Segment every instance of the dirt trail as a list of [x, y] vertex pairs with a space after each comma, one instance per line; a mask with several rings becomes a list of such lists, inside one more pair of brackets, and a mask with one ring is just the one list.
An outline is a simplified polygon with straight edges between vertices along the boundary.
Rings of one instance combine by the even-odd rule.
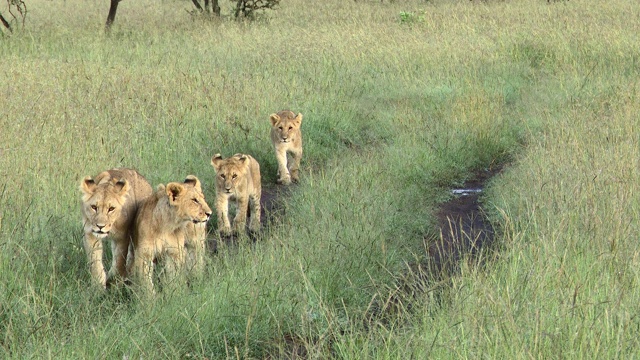
[[[284, 210], [283, 202], [296, 185], [285, 186], [272, 184], [274, 185], [263, 185], [262, 189], [261, 204], [261, 223], [263, 230], [271, 224], [272, 220], [283, 214]], [[217, 253], [220, 246], [219, 242], [223, 241], [226, 245], [230, 245], [236, 243], [237, 239], [236, 235], [225, 237], [220, 239], [215, 230], [216, 229], [210, 229], [207, 238], [207, 247], [211, 253]], [[249, 237], [254, 241], [256, 241], [260, 234], [249, 234]]]
[[[433, 238], [423, 240], [430, 245], [427, 248], [427, 260], [418, 265], [418, 271], [411, 276], [403, 277], [404, 283], [398, 289], [397, 298], [379, 306], [373, 306], [370, 310], [371, 319], [382, 319], [385, 313], [392, 312], [397, 300], [409, 294], [416, 294], [416, 291], [425, 290], [424, 285], [435, 279], [441, 279], [454, 272], [457, 262], [465, 255], [476, 253], [480, 248], [491, 244], [494, 238], [494, 230], [484, 214], [479, 199], [488, 180], [500, 172], [501, 168], [478, 172], [471, 180], [466, 182], [461, 188], [452, 190], [454, 197], [445, 203], [440, 204], [436, 213], [437, 221], [441, 236], [435, 242]], [[272, 184], [263, 187], [261, 202], [261, 220], [263, 228], [270, 226], [285, 211], [283, 203], [297, 185], [285, 186]], [[288, 334], [281, 340], [284, 351], [284, 358], [295, 359], [303, 359], [308, 357], [307, 350], [308, 342], [294, 334]], [[213, 230], [209, 235], [208, 245], [210, 250], [217, 252], [219, 239]], [[232, 244], [237, 240], [233, 237], [222, 239], [225, 244]], [[250, 236], [256, 242], [258, 236]]]
[[436, 214], [439, 229], [441, 234], [440, 239], [432, 243], [428, 248], [429, 266], [430, 271], [438, 273], [451, 271], [463, 255], [476, 253], [481, 248], [490, 244], [494, 238], [494, 229], [487, 219], [481, 206], [479, 199], [488, 180], [500, 172], [502, 168], [497, 168], [478, 172], [472, 179], [468, 181], [460, 188], [451, 190], [455, 197], [440, 205]]
[[[438, 227], [441, 235], [438, 240], [430, 239], [423, 240], [428, 244], [427, 250], [428, 260], [424, 263], [419, 265], [421, 282], [427, 278], [440, 275], [444, 272], [450, 272], [460, 258], [467, 254], [476, 252], [482, 247], [491, 243], [494, 236], [494, 231], [491, 225], [487, 220], [480, 205], [479, 199], [487, 181], [501, 171], [501, 167], [488, 170], [480, 171], [460, 188], [452, 190], [454, 197], [450, 200], [439, 205], [438, 211], [436, 213]], [[286, 186], [272, 184], [264, 186], [262, 191], [261, 206], [261, 221], [263, 228], [268, 227], [270, 223], [284, 212], [283, 202], [290, 193], [295, 190], [296, 185]], [[219, 245], [218, 237], [213, 229], [208, 235], [208, 247], [213, 253], [217, 252]], [[236, 239], [234, 236], [221, 239], [227, 244], [235, 243]], [[257, 235], [250, 235], [253, 240], [257, 240]]]

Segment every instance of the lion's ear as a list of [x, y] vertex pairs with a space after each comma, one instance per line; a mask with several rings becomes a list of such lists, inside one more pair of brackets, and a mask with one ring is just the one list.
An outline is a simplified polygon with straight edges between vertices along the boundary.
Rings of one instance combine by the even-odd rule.
[[242, 154], [238, 154], [238, 157], [237, 157], [239, 161], [243, 164], [247, 162], [248, 158], [246, 155]]
[[123, 196], [127, 194], [130, 188], [129, 182], [125, 179], [120, 179], [122, 180], [117, 180], [114, 185], [117, 193], [121, 196]]
[[294, 118], [296, 119], [294, 119], [296, 123], [299, 126], [300, 125], [302, 121], [302, 117], [303, 117], [301, 113], [297, 113], [299, 114]]
[[181, 195], [184, 190], [184, 188], [181, 184], [173, 182], [168, 184], [167, 184], [165, 188], [166, 194], [168, 195], [170, 203], [174, 203], [179, 196]]
[[188, 184], [195, 187], [198, 191], [201, 191], [201, 184], [199, 180], [196, 176], [192, 175], [188, 175], [184, 181], [185, 184]]
[[281, 119], [279, 115], [274, 113], [270, 115], [270, 121], [273, 127], [274, 126], [281, 120]]
[[215, 171], [218, 172], [220, 168], [220, 164], [222, 161], [223, 160], [221, 154], [218, 153], [214, 155], [211, 160], [211, 165], [213, 166]]
[[81, 182], [80, 185], [80, 189], [83, 193], [86, 198], [90, 197], [95, 191], [97, 185], [96, 184], [94, 180], [90, 176], [86, 176]]

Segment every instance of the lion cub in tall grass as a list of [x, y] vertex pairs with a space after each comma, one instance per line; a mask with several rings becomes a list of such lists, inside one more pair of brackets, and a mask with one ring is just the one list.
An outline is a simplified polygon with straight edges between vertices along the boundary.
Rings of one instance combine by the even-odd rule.
[[[302, 147], [302, 136], [300, 127], [302, 120], [302, 113], [296, 115], [287, 109], [270, 115], [271, 128], [271, 140], [274, 147], [278, 164], [277, 181], [278, 183], [286, 185], [299, 181], [299, 168], [303, 152]], [[288, 161], [287, 154], [291, 155], [291, 161]]]
[[[153, 293], [153, 284], [154, 262], [158, 259], [164, 260], [164, 269], [167, 277], [175, 276], [178, 271], [184, 269], [186, 259], [194, 257], [186, 252], [193, 248], [191, 243], [195, 241], [202, 242], [202, 246], [194, 246], [198, 249], [204, 246], [204, 233], [202, 229], [211, 216], [212, 212], [205, 200], [198, 178], [190, 174], [183, 183], [171, 182], [166, 185], [159, 185], [156, 192], [145, 200], [138, 212], [133, 240], [132, 274], [135, 281], [139, 286], [148, 292]], [[192, 238], [201, 234], [203, 238]], [[198, 256], [204, 256], [201, 252]]]
[[[151, 195], [153, 191], [151, 186], [145, 178], [136, 171], [131, 169], [112, 169], [102, 172], [94, 177], [87, 176], [80, 182], [80, 189], [82, 193], [82, 210], [84, 233], [84, 247], [88, 260], [92, 280], [95, 285], [104, 289], [117, 277], [123, 280], [127, 278], [126, 264], [133, 232], [133, 227], [138, 210], [144, 200]], [[107, 275], [103, 263], [103, 247], [102, 240], [107, 237], [111, 237], [112, 265]]]
[[234, 221], [233, 228], [236, 233], [240, 233], [244, 231], [248, 215], [250, 218], [249, 229], [257, 232], [260, 228], [261, 206], [260, 202], [261, 196], [261, 179], [259, 163], [250, 155], [236, 154], [226, 159], [222, 158], [221, 154], [215, 154], [210, 161], [216, 173], [215, 187], [216, 191], [216, 205], [219, 232], [226, 237], [232, 232], [229, 216], [229, 201], [235, 202], [237, 209]]

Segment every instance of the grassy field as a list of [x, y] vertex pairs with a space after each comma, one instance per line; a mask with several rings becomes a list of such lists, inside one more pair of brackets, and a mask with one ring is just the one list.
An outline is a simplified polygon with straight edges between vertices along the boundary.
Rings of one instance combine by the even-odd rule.
[[[0, 39], [0, 358], [105, 358], [109, 359], [206, 358], [286, 358], [297, 352], [310, 358], [377, 359], [442, 358], [635, 358], [640, 352], [640, 245], [638, 220], [640, 208], [640, 6], [634, 1], [473, 1], [283, 1], [281, 7], [251, 22], [192, 17], [190, 1], [123, 1], [110, 36], [102, 30], [109, 2], [32, 0], [25, 26]], [[154, 303], [141, 303], [117, 290], [101, 295], [92, 290], [82, 244], [79, 179], [111, 167], [135, 167], [155, 185], [198, 175], [212, 206], [214, 195], [211, 155], [246, 152], [260, 161], [265, 187], [275, 183], [276, 161], [269, 140], [269, 114], [284, 108], [303, 113], [305, 146], [300, 184], [283, 201], [284, 216], [276, 217], [254, 245], [243, 243], [208, 256], [206, 275], [195, 283], [159, 294]], [[426, 282], [414, 296], [396, 291], [414, 263], [425, 262], [425, 239], [437, 240], [433, 209], [475, 171], [505, 164], [505, 170], [492, 180], [482, 201], [498, 231], [496, 245], [476, 258], [463, 260], [456, 275], [441, 282]]]

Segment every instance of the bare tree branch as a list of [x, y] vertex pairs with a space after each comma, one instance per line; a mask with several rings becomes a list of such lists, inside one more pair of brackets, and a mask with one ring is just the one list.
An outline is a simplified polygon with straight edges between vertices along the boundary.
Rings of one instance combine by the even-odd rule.
[[118, 5], [121, 0], [111, 0], [110, 8], [109, 11], [105, 26], [107, 31], [109, 31], [111, 26], [113, 23], [115, 19], [116, 14]]
[[13, 31], [8, 21], [0, 14], [0, 22], [11, 32]]
[[279, 4], [280, 0], [237, 0], [236, 4], [236, 8], [233, 15], [237, 18], [241, 15], [245, 17], [250, 18], [254, 16], [254, 14], [257, 10], [268, 9], [273, 9]]
[[[18, 20], [17, 16], [13, 13], [12, 8], [14, 8], [15, 7], [21, 18], [21, 24], [23, 28], [25, 26], [24, 25], [27, 13], [27, 9], [26, 5], [23, 0], [7, 0], [9, 14], [13, 17], [14, 20], [18, 21]], [[3, 18], [3, 25], [7, 25], [6, 19]]]
[[[202, 12], [203, 11], [204, 11], [203, 7], [200, 4], [198, 0], [192, 0], [192, 1], [194, 5], [197, 9], [198, 10]], [[208, 1], [205, 0], [205, 8]]]

